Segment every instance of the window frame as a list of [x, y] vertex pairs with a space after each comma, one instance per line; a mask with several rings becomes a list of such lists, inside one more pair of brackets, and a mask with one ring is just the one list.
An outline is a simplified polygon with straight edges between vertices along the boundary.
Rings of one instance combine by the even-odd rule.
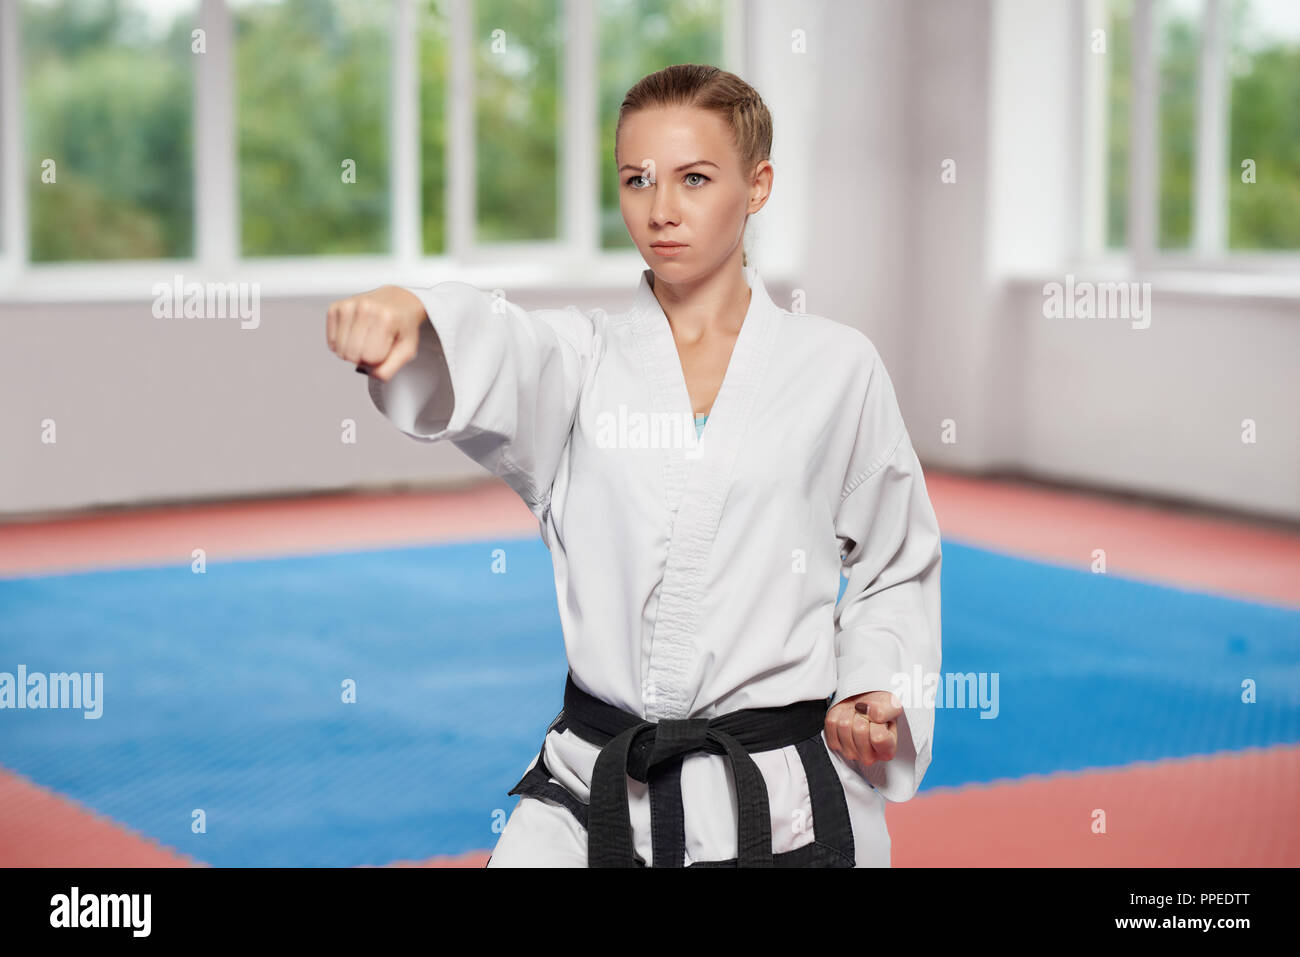
[[[560, 79], [564, 109], [559, 162], [559, 235], [555, 240], [481, 244], [476, 238], [475, 181], [473, 0], [445, 0], [450, 48], [445, 117], [449, 125], [445, 206], [448, 212], [446, 255], [424, 255], [421, 250], [418, 22], [417, 0], [391, 0], [389, 93], [390, 97], [390, 253], [348, 256], [247, 257], [239, 251], [238, 164], [233, 54], [234, 16], [227, 0], [198, 0], [195, 25], [206, 33], [206, 53], [195, 58], [193, 111], [195, 210], [195, 256], [179, 259], [31, 264], [25, 177], [2, 175], [4, 170], [27, 168], [22, 109], [21, 7], [0, 1], [0, 177], [3, 241], [0, 251], [0, 302], [149, 299], [153, 284], [179, 274], [198, 281], [257, 280], [264, 296], [339, 295], [385, 283], [426, 284], [452, 272], [466, 282], [539, 288], [622, 288], [645, 265], [636, 249], [607, 251], [599, 248], [599, 192], [593, 158], [599, 129], [597, 58], [598, 13], [592, 0], [560, 0], [561, 16], [566, 17]], [[742, 71], [744, 13], [741, 0], [723, 2], [723, 68]]]
[[11, 172], [21, 168], [22, 143], [19, 135], [22, 129], [20, 98], [16, 95], [21, 75], [21, 46], [17, 33], [19, 14], [16, 4], [0, 3], [0, 234], [0, 291], [11, 285], [20, 268], [20, 262], [27, 249], [26, 208], [22, 177]]
[[[1232, 251], [1228, 247], [1228, 203], [1225, 159], [1230, 103], [1226, 45], [1228, 0], [1202, 0], [1197, 82], [1192, 239], [1188, 249], [1160, 249], [1158, 236], [1159, 186], [1159, 125], [1158, 0], [1133, 0], [1132, 43], [1132, 100], [1130, 112], [1126, 241], [1123, 249], [1105, 246], [1107, 120], [1109, 115], [1107, 60], [1075, 49], [1074, 128], [1079, 144], [1076, 174], [1078, 205], [1072, 212], [1074, 246], [1078, 259], [1120, 269], [1126, 266], [1139, 273], [1223, 274], [1236, 276], [1293, 274], [1300, 269], [1300, 249]], [[1108, 0], [1075, 0], [1073, 15], [1079, 36], [1086, 38], [1099, 22], [1106, 25], [1109, 44]]]

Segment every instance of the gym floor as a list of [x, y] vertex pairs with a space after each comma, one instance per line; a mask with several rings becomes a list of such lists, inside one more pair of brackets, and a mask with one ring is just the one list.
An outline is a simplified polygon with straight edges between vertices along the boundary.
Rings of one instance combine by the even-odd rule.
[[[353, 495], [115, 512], [0, 526], [0, 671], [103, 673], [102, 716], [32, 708], [0, 712], [0, 866], [483, 866], [513, 798], [507, 797], [560, 706], [565, 666], [549, 560], [534, 518], [505, 485], [490, 482], [447, 492]], [[1299, 866], [1300, 857], [1300, 529], [1151, 502], [1009, 479], [977, 479], [932, 470], [926, 480], [943, 532], [943, 674], [971, 676], [993, 699], [940, 706], [931, 766], [915, 798], [887, 809], [895, 866]]]

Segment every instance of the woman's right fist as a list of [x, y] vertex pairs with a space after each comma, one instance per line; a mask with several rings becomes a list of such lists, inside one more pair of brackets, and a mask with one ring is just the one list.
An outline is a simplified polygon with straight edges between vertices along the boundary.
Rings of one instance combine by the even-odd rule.
[[385, 285], [374, 290], [330, 303], [327, 312], [327, 340], [330, 350], [347, 361], [366, 367], [363, 371], [383, 381], [388, 381], [396, 372], [416, 355], [420, 328], [427, 317], [425, 307], [419, 298], [404, 288], [392, 285]]

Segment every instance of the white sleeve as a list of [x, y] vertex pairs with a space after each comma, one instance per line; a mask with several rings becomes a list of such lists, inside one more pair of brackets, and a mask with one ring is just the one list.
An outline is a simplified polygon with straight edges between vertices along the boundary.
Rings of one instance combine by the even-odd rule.
[[568, 440], [593, 352], [595, 311], [587, 314], [575, 307], [530, 311], [465, 283], [452, 281], [428, 287], [408, 287], [424, 304], [428, 319], [420, 328], [417, 354], [387, 382], [369, 376], [369, 394], [376, 407], [402, 432], [422, 442], [448, 440], [513, 488], [539, 517], [545, 510], [559, 462]]
[[937, 520], [927, 493], [922, 470], [903, 422], [892, 385], [879, 356], [872, 347], [871, 370], [856, 444], [835, 521], [849, 582], [834, 612], [837, 686], [831, 706], [849, 697], [876, 690], [894, 691], [905, 707], [898, 721], [898, 746], [894, 759], [872, 763], [863, 773], [888, 801], [901, 802], [914, 796], [931, 761], [935, 703], [913, 693], [914, 671], [919, 665], [921, 683], [939, 672], [941, 658], [940, 589], [941, 544]]

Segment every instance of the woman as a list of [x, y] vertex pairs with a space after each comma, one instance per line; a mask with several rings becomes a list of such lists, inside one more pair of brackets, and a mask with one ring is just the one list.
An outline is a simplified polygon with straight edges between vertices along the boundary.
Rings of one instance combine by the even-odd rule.
[[[552, 558], [569, 669], [564, 707], [513, 794], [520, 794], [488, 866], [889, 866], [884, 802], [913, 796], [931, 759], [934, 707], [908, 693], [916, 673], [936, 674], [940, 664], [940, 538], [922, 474], [880, 357], [864, 334], [844, 324], [777, 308], [742, 252], [745, 224], [766, 202], [773, 182], [771, 116], [757, 93], [735, 75], [707, 66], [679, 65], [646, 76], [629, 91], [621, 107], [614, 147], [623, 219], [646, 264], [630, 311], [526, 310], [457, 281], [409, 290], [390, 286], [330, 305], [329, 348], [370, 373], [370, 397], [401, 431], [423, 441], [450, 441], [513, 487], [537, 517]], [[849, 579], [838, 605], [837, 570]]]

